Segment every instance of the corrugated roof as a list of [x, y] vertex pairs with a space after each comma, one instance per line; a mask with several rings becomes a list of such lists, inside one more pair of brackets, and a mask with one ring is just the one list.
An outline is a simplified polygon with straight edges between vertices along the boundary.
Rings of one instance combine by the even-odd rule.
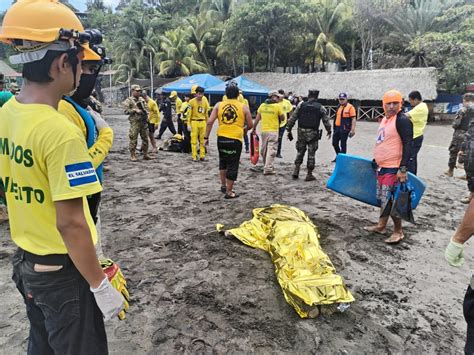
[[424, 100], [435, 100], [437, 96], [438, 74], [436, 68], [410, 68], [362, 71], [333, 72], [327, 73], [294, 74], [272, 73], [267, 72], [257, 73], [245, 73], [246, 77], [272, 89], [283, 89], [286, 91], [291, 91], [297, 95], [307, 95], [309, 89], [315, 89], [320, 91], [320, 99], [336, 99], [339, 93], [344, 92], [348, 94], [350, 99], [363, 100], [381, 100], [383, 95], [387, 90], [394, 89], [398, 90], [407, 98], [409, 93], [414, 90], [420, 91]]

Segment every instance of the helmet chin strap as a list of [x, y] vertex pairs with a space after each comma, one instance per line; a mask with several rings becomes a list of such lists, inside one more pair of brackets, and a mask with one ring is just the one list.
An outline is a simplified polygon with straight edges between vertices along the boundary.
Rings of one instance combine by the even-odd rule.
[[77, 68], [79, 61], [77, 57], [78, 52], [78, 47], [75, 45], [70, 48], [65, 52], [68, 56], [68, 60], [71, 65], [72, 69], [73, 77], [73, 87], [75, 91], [77, 84], [76, 73], [77, 75]]

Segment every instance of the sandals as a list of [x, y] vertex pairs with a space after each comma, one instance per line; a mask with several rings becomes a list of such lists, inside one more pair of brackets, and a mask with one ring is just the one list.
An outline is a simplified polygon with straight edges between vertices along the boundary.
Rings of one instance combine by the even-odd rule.
[[224, 197], [226, 199], [233, 199], [239, 197], [239, 195], [237, 194], [233, 191], [229, 194], [226, 193]]

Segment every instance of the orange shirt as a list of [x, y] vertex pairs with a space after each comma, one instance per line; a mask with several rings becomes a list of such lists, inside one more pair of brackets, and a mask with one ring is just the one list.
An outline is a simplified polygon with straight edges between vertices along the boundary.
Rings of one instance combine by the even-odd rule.
[[377, 138], [374, 153], [375, 160], [378, 166], [384, 168], [399, 168], [401, 162], [403, 150], [403, 146], [401, 138], [397, 131], [396, 124], [397, 117], [396, 115], [389, 118], [384, 117], [381, 122], [377, 134]]
[[336, 114], [335, 126], [341, 126], [341, 117], [344, 119], [351, 119], [356, 116], [356, 112], [354, 106], [349, 103], [345, 104], [347, 105], [341, 106], [339, 107]]

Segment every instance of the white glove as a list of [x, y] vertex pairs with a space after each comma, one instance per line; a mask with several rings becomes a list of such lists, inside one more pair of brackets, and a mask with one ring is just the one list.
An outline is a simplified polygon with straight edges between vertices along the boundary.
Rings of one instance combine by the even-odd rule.
[[121, 293], [119, 292], [112, 286], [107, 277], [106, 276], [97, 289], [91, 287], [90, 290], [94, 295], [96, 302], [104, 317], [104, 321], [107, 321], [117, 316], [121, 312], [124, 307], [124, 299]]
[[89, 113], [92, 117], [94, 119], [97, 130], [100, 131], [101, 129], [109, 127], [108, 123], [101, 117], [101, 115], [89, 107], [88, 106], [88, 111]]

